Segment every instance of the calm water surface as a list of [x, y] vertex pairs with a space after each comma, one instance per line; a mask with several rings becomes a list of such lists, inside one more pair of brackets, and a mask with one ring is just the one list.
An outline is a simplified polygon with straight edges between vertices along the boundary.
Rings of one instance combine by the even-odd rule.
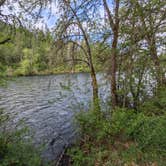
[[[34, 134], [34, 142], [38, 145], [45, 144], [45, 148], [43, 151], [43, 156], [49, 160], [55, 159], [61, 152], [66, 142], [71, 143], [75, 138], [75, 128], [73, 125], [73, 118], [75, 113], [81, 110], [88, 110], [92, 96], [92, 92], [91, 81], [90, 75], [86, 73], [81, 73], [77, 74], [65, 74], [46, 76], [20, 77], [14, 80], [9, 82], [7, 88], [0, 88], [0, 107], [5, 109], [13, 118], [14, 124], [17, 124], [22, 119]], [[102, 74], [98, 74], [97, 77], [99, 84], [99, 94], [104, 103], [107, 99], [110, 92], [108, 91], [109, 87], [106, 77]]]

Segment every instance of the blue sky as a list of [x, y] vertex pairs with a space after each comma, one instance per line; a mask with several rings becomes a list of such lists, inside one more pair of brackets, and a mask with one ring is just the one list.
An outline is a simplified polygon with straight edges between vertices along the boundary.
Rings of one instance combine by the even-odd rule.
[[[32, 28], [36, 27], [41, 29], [45, 28], [45, 24], [51, 29], [55, 24], [57, 20], [58, 16], [58, 9], [55, 3], [52, 3], [48, 9], [43, 9], [41, 13], [42, 19], [38, 19], [37, 21], [32, 19], [31, 16], [24, 12], [21, 12], [21, 10], [18, 3], [11, 0], [9, 0], [9, 4], [12, 4], [10, 5], [5, 5], [0, 8], [1, 12], [5, 15], [9, 15], [11, 14], [16, 16], [20, 18], [21, 17], [22, 17], [28, 21], [23, 22], [23, 24], [27, 26], [28, 24], [32, 24], [30, 25]], [[38, 10], [37, 8], [36, 11]]]

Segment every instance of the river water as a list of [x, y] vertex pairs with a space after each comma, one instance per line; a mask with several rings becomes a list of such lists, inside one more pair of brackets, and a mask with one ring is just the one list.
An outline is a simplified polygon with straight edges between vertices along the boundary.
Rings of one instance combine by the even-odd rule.
[[[23, 120], [28, 127], [29, 127], [31, 132], [34, 133], [34, 140], [35, 144], [40, 145], [45, 145], [43, 151], [43, 157], [48, 160], [56, 159], [61, 152], [65, 144], [71, 143], [75, 140], [76, 136], [76, 127], [74, 127], [73, 118], [76, 112], [83, 110], [87, 110], [90, 106], [90, 102], [92, 98], [92, 94], [91, 79], [89, 73], [80, 73], [76, 74], [63, 74], [47, 76], [18, 77], [14, 80], [8, 82], [8, 86], [5, 88], [0, 88], [0, 108], [4, 108], [5, 111], [11, 115], [13, 119], [13, 123], [16, 124]], [[108, 97], [110, 93], [109, 90], [109, 85], [106, 78], [103, 74], [98, 74], [97, 77], [99, 84], [99, 94], [103, 104], [107, 102]]]

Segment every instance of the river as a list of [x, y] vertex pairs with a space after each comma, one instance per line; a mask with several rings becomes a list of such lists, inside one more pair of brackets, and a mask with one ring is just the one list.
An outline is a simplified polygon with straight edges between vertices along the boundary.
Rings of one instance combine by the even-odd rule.
[[[90, 106], [90, 102], [92, 98], [92, 94], [91, 79], [89, 73], [79, 73], [75, 74], [62, 74], [46, 76], [19, 77], [9, 82], [7, 87], [0, 88], [0, 108], [2, 108], [11, 115], [14, 124], [18, 124], [22, 119], [29, 128], [31, 132], [35, 134], [33, 139], [36, 145], [45, 145], [43, 151], [42, 155], [45, 159], [50, 160], [54, 160], [61, 152], [63, 148], [66, 143], [71, 143], [75, 140], [76, 136], [76, 127], [74, 126], [73, 119], [75, 113], [81, 110], [88, 110]], [[97, 78], [99, 85], [99, 94], [103, 104], [107, 102], [108, 97], [110, 93], [109, 90], [109, 85], [106, 78], [104, 74], [97, 74]]]

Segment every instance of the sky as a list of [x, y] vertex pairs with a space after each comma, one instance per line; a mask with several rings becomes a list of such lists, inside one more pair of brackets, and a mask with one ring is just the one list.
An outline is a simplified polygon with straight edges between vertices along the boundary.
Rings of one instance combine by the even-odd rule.
[[[2, 6], [0, 9], [2, 14], [7, 15], [11, 15], [11, 14], [18, 17], [19, 19], [20, 17], [24, 18], [25, 21], [23, 23], [24, 26], [29, 26], [30, 23], [31, 28], [38, 28], [43, 30], [44, 29], [47, 27], [51, 30], [54, 26], [57, 20], [58, 16], [58, 8], [56, 3], [51, 3], [51, 4], [48, 8], [44, 8], [41, 13], [42, 18], [41, 18], [37, 20], [32, 19], [31, 16], [24, 12], [20, 12], [22, 11], [17, 1], [9, 0], [7, 5]], [[39, 9], [36, 9], [36, 13], [37, 11]], [[9, 5], [10, 4], [12, 5]], [[9, 21], [10, 23], [10, 20]]]
[[[52, 2], [48, 7], [43, 9], [41, 13], [42, 19], [38, 19], [37, 21], [31, 18], [31, 16], [22, 12], [21, 17], [22, 17], [27, 20], [24, 23], [26, 27], [30, 26], [31, 28], [38, 28], [44, 30], [46, 27], [50, 29], [50, 30], [54, 28], [60, 13], [58, 7], [57, 1], [52, 1]], [[2, 6], [0, 10], [1, 10], [3, 14], [12, 14], [18, 17], [20, 17], [21, 8], [20, 7], [18, 3], [18, 0], [8, 0], [8, 5], [4, 6]], [[103, 16], [104, 14], [104, 13], [103, 9], [100, 9], [99, 11]], [[38, 10], [36, 7], [36, 11]], [[107, 1], [112, 1], [110, 0], [109, 0]], [[27, 21], [29, 20], [29, 22]], [[12, 5], [9, 5], [10, 4]], [[30, 25], [29, 24], [30, 22]]]
[[43, 24], [46, 24], [49, 29], [55, 28], [54, 27], [55, 25], [59, 16], [58, 9], [58, 7], [56, 3], [51, 3], [50, 7], [48, 9], [44, 9], [41, 14], [43, 18], [44, 19], [39, 20], [36, 25], [37, 28], [42, 29], [43, 29], [45, 25]]

